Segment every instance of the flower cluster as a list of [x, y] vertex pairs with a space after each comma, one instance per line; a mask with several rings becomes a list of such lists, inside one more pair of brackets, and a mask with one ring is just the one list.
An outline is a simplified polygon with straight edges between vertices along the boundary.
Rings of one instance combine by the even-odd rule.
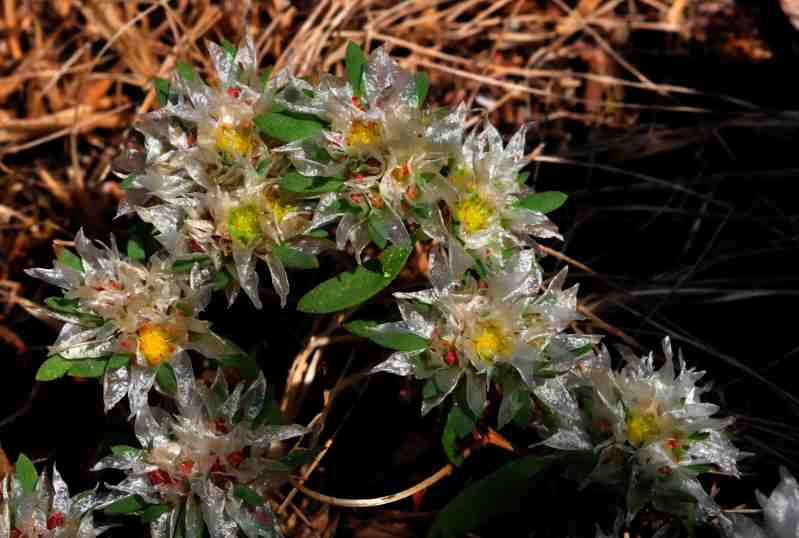
[[[196, 381], [191, 356], [222, 360], [245, 355], [199, 318], [217, 290], [224, 290], [230, 306], [242, 289], [254, 307], [262, 308], [258, 260], [264, 261], [282, 308], [290, 292], [289, 269], [319, 268], [317, 255], [333, 248], [353, 255], [357, 269], [319, 284], [298, 302], [301, 312], [330, 313], [361, 304], [392, 283], [415, 246], [421, 261], [426, 255], [429, 289], [393, 293], [402, 320], [388, 323], [358, 320], [348, 329], [396, 351], [370, 370], [424, 379], [422, 415], [450, 400], [473, 425], [485, 415], [494, 394], [500, 396], [496, 416], [499, 429], [513, 422], [543, 433], [545, 447], [576, 452], [592, 463], [582, 482], [623, 486], [629, 519], [650, 501], [655, 508], [688, 518], [717, 513], [719, 509], [695, 477], [708, 469], [737, 477], [737, 460], [744, 456], [725, 436], [730, 420], [713, 418], [719, 407], [701, 401], [700, 373], [674, 362], [667, 342], [663, 367], [655, 370], [653, 354], [640, 359], [628, 354], [624, 368], [613, 369], [597, 335], [580, 333], [576, 286], [565, 288], [566, 269], [546, 278], [537, 239], [562, 238], [546, 214], [564, 202], [562, 193], [535, 193], [527, 184], [526, 130], [524, 126], [506, 142], [490, 123], [468, 130], [465, 104], [449, 110], [426, 106], [427, 77], [408, 73], [380, 47], [367, 58], [354, 43], [347, 48], [347, 80], [323, 74], [316, 85], [283, 72], [259, 71], [255, 47], [250, 36], [239, 47], [208, 45], [215, 72], [208, 83], [183, 63], [170, 80], [156, 82], [162, 108], [145, 116], [136, 127], [143, 137], [143, 146], [125, 151], [115, 164], [126, 193], [117, 216], [138, 216], [141, 242], [130, 243], [124, 256], [112, 237], [109, 246], [92, 243], [80, 231], [75, 239], [76, 254], [64, 249], [52, 269], [31, 269], [28, 273], [64, 290], [38, 311], [65, 323], [37, 377], [44, 381], [66, 375], [103, 378], [105, 409], [110, 410], [127, 395], [140, 448], [118, 447], [94, 468], [123, 470], [126, 478], [111, 486], [111, 511], [140, 513], [155, 537], [198, 536], [206, 526], [213, 537], [280, 536], [280, 530], [266, 498], [293, 470], [296, 452], [277, 457], [278, 442], [307, 434], [303, 426], [270, 424], [264, 376], [257, 374], [229, 389], [220, 366], [210, 387]], [[82, 530], [90, 504], [53, 504], [39, 513], [12, 494], [16, 520], [47, 527], [51, 508]], [[171, 407], [151, 406], [149, 396], [154, 385]], [[38, 530], [14, 524], [28, 535], [42, 535]]]
[[213, 536], [236, 536], [237, 528], [249, 537], [280, 535], [270, 508], [261, 495], [287, 478], [293, 467], [288, 462], [269, 458], [269, 451], [273, 443], [304, 435], [308, 431], [300, 425], [277, 425], [265, 423], [266, 382], [262, 374], [248, 385], [241, 383], [230, 393], [222, 371], [218, 369], [216, 379], [210, 387], [198, 384], [192, 387], [189, 405], [180, 406], [179, 414], [171, 415], [158, 408], [145, 407], [136, 417], [135, 430], [141, 449], [126, 447], [100, 461], [94, 469], [120, 469], [127, 475], [123, 482], [108, 487], [122, 498], [136, 495], [155, 506], [164, 506], [157, 518], [150, 523], [153, 537], [172, 537], [180, 525], [185, 525], [186, 535], [199, 536], [204, 521]]
[[94, 527], [93, 510], [107, 502], [107, 495], [90, 490], [70, 497], [68, 487], [54, 465], [51, 481], [45, 472], [34, 482], [26, 484], [17, 477], [7, 477], [0, 482], [0, 536], [11, 538], [37, 537], [46, 538], [93, 538], [105, 532], [109, 527]]
[[724, 431], [732, 419], [711, 418], [720, 409], [714, 404], [702, 402], [700, 397], [708, 388], [695, 385], [705, 374], [689, 368], [678, 358], [676, 370], [669, 339], [663, 341], [665, 362], [660, 369], [655, 369], [653, 353], [640, 358], [625, 350], [625, 366], [618, 371], [612, 369], [607, 351], [603, 350], [589, 366], [571, 379], [551, 378], [532, 391], [551, 414], [549, 434], [542, 444], [561, 450], [584, 451], [593, 454], [594, 466], [584, 481], [625, 486], [629, 520], [650, 500], [659, 510], [694, 518], [696, 507], [706, 514], [716, 514], [720, 510], [695, 477], [710, 470], [738, 477], [737, 461], [748, 454], [740, 451], [730, 442]]
[[763, 511], [763, 526], [759, 525], [752, 519], [741, 514], [732, 513], [721, 515], [720, 520], [724, 538], [792, 538], [799, 535], [799, 482], [784, 468], [780, 468], [781, 481], [769, 497], [757, 491], [757, 499]]

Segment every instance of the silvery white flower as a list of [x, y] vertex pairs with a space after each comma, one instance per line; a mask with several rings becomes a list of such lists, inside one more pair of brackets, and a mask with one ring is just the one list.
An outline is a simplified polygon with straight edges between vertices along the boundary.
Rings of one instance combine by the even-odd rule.
[[92, 512], [106, 501], [107, 495], [96, 493], [96, 490], [89, 490], [70, 497], [68, 486], [53, 465], [52, 482], [48, 477], [46, 471], [39, 477], [33, 492], [27, 494], [17, 477], [6, 477], [0, 483], [0, 536], [11, 538], [39, 537], [44, 538], [93, 538], [105, 532], [109, 527], [95, 527]]
[[[212, 387], [194, 384], [189, 405], [179, 405], [179, 414], [171, 415], [158, 408], [145, 407], [135, 420], [135, 432], [142, 449], [122, 450], [101, 460], [93, 469], [98, 470], [110, 468], [124, 471], [127, 477], [117, 484], [108, 486], [121, 498], [137, 494], [149, 503], [166, 504], [171, 508], [150, 526], [153, 537], [173, 536], [177, 525], [185, 524], [187, 530], [200, 531], [203, 519], [213, 536], [236, 537], [238, 528], [249, 537], [281, 535], [267, 501], [255, 506], [240, 497], [241, 486], [258, 495], [264, 495], [271, 488], [283, 482], [292, 470], [291, 464], [269, 457], [269, 448], [274, 443], [304, 435], [309, 430], [299, 425], [264, 424], [266, 382], [262, 374], [247, 386], [240, 382], [231, 394], [220, 368]], [[178, 521], [182, 509], [185, 515], [185, 523]]]
[[785, 467], [780, 469], [781, 481], [768, 497], [756, 491], [758, 503], [763, 510], [763, 524], [759, 525], [753, 519], [741, 514], [725, 513], [720, 516], [721, 527], [725, 538], [794, 538], [799, 536], [799, 485], [795, 477], [789, 473]]
[[506, 248], [518, 249], [530, 245], [532, 237], [548, 238], [560, 236], [555, 225], [542, 213], [520, 206], [519, 202], [532, 192], [519, 181], [519, 172], [529, 162], [524, 152], [526, 128], [522, 126], [504, 148], [499, 132], [487, 121], [481, 131], [473, 130], [459, 148], [459, 154], [452, 156], [447, 178], [454, 192], [445, 199], [454, 222], [454, 237], [450, 242], [449, 249], [463, 248], [489, 268], [502, 265]]
[[55, 342], [49, 349], [50, 354], [73, 360], [121, 355], [131, 357], [126, 366], [106, 369], [103, 382], [105, 407], [109, 410], [128, 394], [132, 415], [143, 409], [160, 365], [169, 364], [174, 371], [177, 383], [177, 397], [185, 402], [193, 375], [190, 359], [186, 351], [193, 350], [213, 359], [237, 352], [235, 348], [211, 331], [209, 322], [198, 319], [198, 315], [205, 307], [210, 297], [210, 289], [206, 286], [195, 288], [190, 287], [190, 276], [174, 273], [172, 258], [155, 255], [144, 265], [121, 255], [113, 238], [110, 246], [94, 246], [80, 230], [76, 236], [75, 245], [81, 264], [80, 270], [56, 260], [52, 269], [39, 268], [26, 270], [28, 274], [63, 289], [64, 298], [49, 303], [42, 313], [65, 322]]
[[658, 510], [694, 517], [697, 507], [704, 513], [717, 513], [718, 507], [695, 477], [708, 470], [738, 477], [737, 461], [746, 455], [735, 447], [727, 438], [724, 431], [733, 420], [711, 418], [720, 409], [716, 405], [701, 401], [700, 396], [711, 387], [695, 385], [705, 374], [688, 368], [680, 356], [675, 370], [669, 339], [663, 341], [665, 362], [660, 369], [655, 369], [653, 353], [640, 358], [625, 351], [625, 366], [619, 371], [612, 370], [606, 349], [597, 358], [581, 385], [567, 387], [563, 379], [550, 379], [534, 390], [535, 395], [553, 415], [557, 428], [542, 444], [562, 450], [593, 451], [598, 459], [596, 465], [585, 481], [619, 485], [626, 489], [628, 515], [630, 519], [650, 500]]
[[514, 394], [535, 388], [542, 374], [558, 375], [569, 371], [586, 351], [585, 347], [596, 341], [595, 337], [564, 334], [564, 330], [576, 317], [576, 287], [565, 291], [561, 289], [566, 273], [562, 271], [544, 288], [540, 270], [532, 250], [518, 252], [507, 264], [504, 271], [491, 274], [479, 282], [468, 276], [465, 282], [456, 277], [439, 252], [431, 252], [430, 273], [433, 289], [410, 293], [396, 293], [403, 322], [382, 325], [378, 330], [410, 332], [429, 341], [427, 348], [413, 352], [397, 352], [372, 369], [430, 380], [430, 388], [435, 389], [423, 400], [422, 413], [426, 413], [439, 404], [453, 391], [465, 377], [467, 401], [472, 411], [479, 416], [483, 413], [489, 382], [493, 378], [504, 394], [499, 414], [500, 427], [510, 421], [517, 410]]

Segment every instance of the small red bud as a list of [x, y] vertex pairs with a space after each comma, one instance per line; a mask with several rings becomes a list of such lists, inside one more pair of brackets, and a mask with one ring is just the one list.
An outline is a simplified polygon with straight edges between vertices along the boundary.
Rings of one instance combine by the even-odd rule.
[[227, 89], [227, 94], [234, 98], [238, 98], [241, 92], [242, 91], [238, 88], [232, 87]]
[[225, 434], [229, 433], [229, 429], [224, 419], [218, 419], [214, 422], [214, 426], [217, 431], [217, 432]]
[[231, 453], [226, 456], [226, 459], [229, 464], [234, 467], [238, 467], [245, 459], [244, 450], [240, 450]]
[[457, 353], [452, 349], [448, 351], [446, 355], [445, 360], [450, 366], [457, 364], [458, 360]]
[[65, 520], [65, 515], [61, 512], [53, 512], [47, 520], [46, 525], [47, 529], [51, 530], [58, 527], [63, 527]]
[[168, 473], [160, 469], [148, 472], [147, 475], [151, 485], [156, 486], [164, 484], [168, 485], [173, 483], [172, 479]]
[[180, 472], [184, 475], [189, 475], [191, 472], [193, 468], [194, 462], [190, 460], [188, 460], [180, 463], [179, 468]]
[[9, 538], [24, 538], [24, 536], [20, 530], [16, 528], [12, 528], [9, 534]]

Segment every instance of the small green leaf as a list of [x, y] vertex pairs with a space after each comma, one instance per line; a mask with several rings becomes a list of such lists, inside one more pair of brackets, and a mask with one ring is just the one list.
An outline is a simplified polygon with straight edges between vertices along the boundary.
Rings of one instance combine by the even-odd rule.
[[525, 184], [530, 175], [530, 171], [522, 171], [517, 174], [516, 180], [517, 182], [518, 183], [522, 185]]
[[260, 73], [259, 78], [263, 86], [266, 87], [267, 84], [270, 77], [272, 73], [273, 69], [272, 67], [269, 67], [265, 69]]
[[143, 240], [137, 235], [132, 235], [129, 239], [127, 243], [127, 255], [129, 259], [140, 262], [144, 262], [146, 259], [146, 254]]
[[126, 445], [115, 445], [110, 448], [112, 454], [117, 455], [127, 455], [134, 456], [140, 453], [142, 450], [137, 448]]
[[164, 106], [168, 103], [170, 94], [171, 87], [169, 82], [162, 78], [156, 77], [153, 81], [154, 86], [160, 105]]
[[457, 405], [453, 405], [448, 415], [445, 427], [441, 437], [443, 447], [450, 461], [455, 465], [460, 466], [464, 459], [457, 449], [457, 441], [471, 434], [475, 426], [474, 420]]
[[138, 174], [130, 174], [118, 185], [124, 190], [130, 190], [136, 187], [135, 182], [138, 177]]
[[370, 239], [379, 249], [385, 249], [388, 243], [387, 237], [388, 233], [386, 227], [385, 220], [377, 211], [372, 211], [369, 215], [367, 222], [367, 228]]
[[328, 192], [338, 192], [343, 188], [344, 182], [341, 178], [322, 176], [305, 176], [295, 171], [285, 174], [279, 179], [280, 185], [284, 190], [295, 193], [306, 194], [320, 194]]
[[127, 514], [140, 511], [151, 505], [145, 501], [139, 495], [130, 495], [132, 496], [125, 497], [115, 502], [104, 508], [104, 513], [108, 515]]
[[319, 449], [308, 449], [298, 448], [291, 451], [282, 457], [280, 458], [280, 462], [284, 464], [289, 468], [293, 470], [311, 462], [316, 458], [320, 451]]
[[231, 59], [235, 58], [237, 52], [237, 48], [234, 44], [227, 40], [224, 37], [221, 41], [221, 47], [227, 52]]
[[697, 442], [706, 440], [710, 435], [710, 433], [708, 432], [693, 432], [687, 437], [688, 441], [693, 442]]
[[212, 283], [212, 287], [214, 291], [219, 291], [225, 289], [232, 280], [232, 276], [228, 271], [223, 269], [223, 270], [216, 272], [214, 275]]
[[348, 79], [352, 87], [354, 96], [363, 96], [363, 77], [364, 71], [367, 61], [366, 57], [360, 46], [350, 41], [347, 45], [346, 51], [345, 64]]
[[329, 236], [329, 234], [326, 230], [322, 229], [318, 229], [308, 232], [306, 235], [310, 237], [319, 238], [325, 238]]
[[292, 269], [316, 269], [320, 266], [316, 256], [286, 245], [278, 245], [273, 248], [273, 252], [281, 261], [285, 267]]
[[426, 72], [420, 72], [415, 75], [416, 92], [418, 107], [422, 108], [426, 99], [428, 93], [429, 85], [429, 78]]
[[267, 388], [267, 392], [264, 398], [264, 404], [262, 409], [258, 416], [253, 421], [251, 428], [254, 431], [264, 424], [271, 425], [279, 425], [284, 424], [285, 421], [274, 394], [272, 386]]
[[38, 475], [34, 465], [28, 457], [24, 454], [20, 453], [15, 464], [15, 476], [20, 483], [25, 494], [29, 495], [33, 493], [38, 479]]
[[101, 377], [104, 373], [106, 368], [107, 360], [91, 358], [84, 358], [86, 359], [73, 360], [69, 361], [70, 365], [68, 372], [70, 376], [82, 378], [96, 378]]
[[526, 209], [543, 213], [549, 213], [559, 208], [564, 204], [568, 197], [567, 195], [561, 192], [553, 191], [546, 191], [532, 194], [517, 202], [516, 206]]
[[79, 305], [79, 300], [63, 297], [53, 296], [45, 299], [44, 302], [49, 309], [58, 312], [68, 314], [80, 314]]
[[531, 455], [509, 462], [490, 475], [472, 484], [466, 488], [442, 510], [437, 515], [427, 535], [428, 538], [453, 538], [463, 536], [470, 530], [475, 529], [500, 516], [521, 511], [529, 500], [524, 497], [533, 486], [533, 482], [542, 480], [544, 473], [553, 462], [553, 458]]
[[427, 348], [429, 343], [427, 340], [413, 333], [396, 330], [389, 331], [377, 330], [378, 323], [370, 320], [354, 320], [344, 324], [344, 328], [354, 334], [368, 339], [383, 347], [395, 350], [408, 352], [422, 350]]
[[125, 354], [113, 354], [109, 359], [106, 365], [106, 369], [109, 370], [115, 369], [127, 366], [133, 355]]
[[287, 112], [283, 113], [273, 112], [257, 115], [254, 119], [255, 125], [262, 134], [282, 142], [292, 142], [313, 136], [322, 131], [324, 125], [320, 120], [310, 116], [303, 116], [293, 115]]
[[58, 261], [64, 265], [82, 273], [84, 270], [82, 262], [82, 259], [70, 250], [66, 248], [61, 248], [58, 254]]
[[339, 311], [359, 304], [371, 298], [385, 288], [397, 277], [404, 266], [411, 251], [410, 247], [403, 247], [392, 245], [381, 254], [381, 260], [372, 260], [350, 272], [344, 272], [320, 284], [302, 297], [297, 307], [299, 311], [306, 313], [329, 313]]
[[264, 498], [252, 489], [242, 484], [238, 484], [233, 487], [233, 495], [239, 498], [249, 505], [254, 507], [263, 505], [265, 501]]
[[241, 354], [237, 355], [232, 355], [221, 359], [222, 366], [237, 369], [241, 376], [246, 379], [253, 379], [257, 377], [260, 371], [259, 367], [253, 356], [245, 354]]
[[162, 390], [168, 394], [175, 394], [177, 389], [177, 382], [174, 370], [170, 364], [163, 362], [158, 368], [156, 375], [157, 381]]
[[141, 521], [144, 523], [150, 523], [155, 521], [162, 515], [167, 512], [171, 511], [173, 509], [170, 505], [164, 504], [149, 505], [141, 514]]
[[188, 81], [194, 80], [196, 76], [196, 71], [192, 65], [179, 59], [176, 63], [176, 69], [181, 77]]
[[203, 263], [210, 262], [210, 257], [203, 255], [197, 255], [190, 259], [179, 260], [174, 263], [172, 268], [173, 272], [180, 273], [189, 273], [192, 269], [195, 264], [199, 263]]
[[422, 396], [424, 400], [428, 400], [436, 397], [439, 393], [438, 387], [434, 381], [430, 379], [423, 385]]
[[57, 354], [51, 356], [41, 365], [36, 374], [35, 379], [38, 381], [49, 381], [57, 379], [64, 376], [69, 370], [72, 362]]

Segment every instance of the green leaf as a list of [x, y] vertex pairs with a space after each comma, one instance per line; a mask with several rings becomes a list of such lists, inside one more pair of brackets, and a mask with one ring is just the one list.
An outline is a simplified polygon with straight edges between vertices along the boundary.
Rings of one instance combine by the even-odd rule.
[[221, 359], [222, 366], [237, 369], [241, 376], [246, 379], [253, 379], [257, 377], [260, 369], [257, 363], [252, 355], [242, 354], [237, 355], [232, 355]]
[[254, 120], [255, 125], [262, 134], [282, 142], [292, 142], [313, 136], [321, 132], [324, 124], [318, 119], [308, 116], [301, 117], [287, 113], [270, 112], [256, 116]]
[[49, 381], [57, 379], [64, 376], [69, 370], [72, 362], [57, 354], [49, 357], [39, 368], [36, 374], [35, 379], [38, 381]]
[[707, 439], [710, 435], [710, 433], [708, 432], [693, 432], [687, 437], [688, 441], [693, 442], [703, 441]]
[[422, 108], [426, 99], [428, 93], [429, 85], [429, 78], [426, 72], [420, 72], [415, 74], [416, 95], [419, 108]]
[[260, 73], [259, 78], [261, 82], [264, 87], [267, 85], [268, 81], [271, 76], [273, 69], [272, 67], [267, 67], [269, 68], [266, 68]]
[[210, 257], [203, 255], [197, 255], [190, 259], [179, 260], [174, 263], [172, 268], [173, 272], [180, 273], [190, 273], [193, 267], [196, 263], [205, 263], [210, 261]]
[[106, 368], [107, 360], [92, 358], [84, 358], [86, 359], [73, 360], [69, 361], [70, 365], [68, 372], [70, 376], [82, 378], [96, 378], [101, 377], [104, 373]]
[[249, 505], [254, 507], [263, 505], [265, 501], [264, 498], [252, 489], [242, 484], [238, 484], [233, 487], [233, 495], [239, 498]]
[[367, 228], [370, 239], [378, 248], [383, 249], [388, 245], [387, 237], [388, 233], [386, 229], [385, 221], [379, 213], [372, 211], [369, 215], [367, 222]]
[[196, 72], [194, 67], [190, 64], [179, 59], [176, 63], [176, 69], [181, 77], [188, 81], [194, 80], [196, 76]]
[[313, 230], [307, 233], [306, 235], [310, 237], [319, 238], [325, 238], [329, 236], [329, 234], [326, 230], [322, 229], [316, 229], [318, 230]]
[[162, 390], [168, 394], [175, 394], [177, 389], [177, 383], [174, 370], [170, 364], [163, 362], [158, 368], [156, 375], [157, 381]]
[[345, 64], [348, 79], [352, 87], [354, 96], [363, 96], [363, 77], [364, 71], [367, 61], [366, 57], [360, 46], [350, 41], [347, 45], [346, 51]]
[[354, 271], [344, 272], [320, 284], [302, 297], [297, 307], [299, 311], [306, 313], [329, 313], [339, 311], [359, 304], [371, 298], [385, 288], [397, 277], [404, 266], [411, 251], [410, 247], [403, 247], [392, 245], [381, 254], [381, 260], [372, 260], [366, 264], [357, 267]]
[[547, 213], [554, 211], [564, 204], [568, 197], [566, 194], [556, 191], [546, 191], [532, 194], [517, 202], [516, 206], [538, 212]]
[[517, 182], [518, 183], [522, 185], [525, 184], [530, 175], [530, 171], [522, 171], [517, 174], [516, 180]]
[[524, 498], [535, 482], [541, 480], [545, 471], [552, 463], [554, 459], [532, 455], [509, 462], [490, 475], [474, 483], [466, 488], [442, 510], [437, 515], [428, 533], [428, 538], [451, 538], [463, 536], [470, 530], [480, 527], [493, 519], [503, 515], [522, 511], [530, 500]]
[[267, 392], [264, 399], [264, 404], [262, 409], [258, 416], [253, 420], [251, 428], [254, 431], [264, 424], [271, 425], [277, 425], [284, 424], [285, 421], [274, 394], [272, 386], [267, 388]]
[[282, 176], [279, 181], [282, 188], [287, 191], [295, 193], [306, 194], [318, 194], [330, 192], [338, 192], [343, 188], [344, 182], [341, 178], [322, 176], [305, 176], [295, 171], [296, 172], [290, 172]]
[[289, 468], [293, 470], [313, 461], [319, 453], [321, 449], [310, 449], [298, 448], [291, 451], [278, 460]]
[[57, 312], [76, 315], [81, 313], [79, 309], [79, 300], [63, 297], [53, 296], [45, 299], [44, 302], [49, 309]]
[[226, 39], [223, 38], [221, 41], [221, 47], [227, 52], [231, 59], [235, 58], [237, 51], [237, 47], [232, 43]]
[[28, 457], [24, 454], [20, 452], [15, 465], [15, 476], [20, 483], [25, 494], [29, 495], [33, 493], [38, 479], [38, 475], [34, 465]]
[[451, 462], [459, 467], [465, 458], [458, 452], [457, 445], [457, 441], [471, 434], [475, 426], [475, 422], [469, 415], [465, 413], [461, 407], [457, 405], [453, 405], [448, 415], [445, 427], [442, 433], [441, 439], [444, 450]]
[[171, 87], [169, 82], [162, 78], [157, 77], [153, 79], [153, 84], [156, 91], [157, 96], [161, 106], [165, 106], [168, 103], [170, 94]]
[[106, 365], [106, 369], [109, 370], [116, 369], [122, 367], [127, 366], [133, 355], [125, 354], [113, 354], [109, 359]]
[[146, 259], [146, 254], [143, 241], [141, 237], [137, 235], [132, 235], [127, 242], [127, 256], [131, 259], [143, 263]]
[[316, 269], [320, 266], [316, 256], [286, 245], [278, 245], [273, 248], [273, 252], [281, 261], [285, 267], [292, 269]]
[[132, 496], [125, 497], [115, 502], [104, 508], [104, 513], [108, 515], [127, 514], [140, 511], [151, 505], [145, 501], [139, 495], [130, 495]]
[[212, 287], [214, 291], [219, 291], [225, 289], [232, 280], [232, 276], [228, 271], [224, 269], [215, 273], [213, 278]]
[[408, 352], [426, 349], [429, 342], [425, 339], [413, 333], [396, 330], [388, 331], [377, 330], [378, 323], [371, 320], [354, 320], [344, 324], [344, 328], [353, 334], [366, 338], [383, 347], [395, 350]]
[[61, 248], [59, 252], [57, 257], [58, 261], [64, 265], [82, 273], [84, 270], [82, 262], [82, 259], [70, 250], [66, 248]]
[[120, 187], [124, 190], [130, 190], [135, 187], [134, 183], [138, 176], [137, 174], [130, 174], [120, 183]]
[[115, 445], [110, 448], [112, 454], [117, 455], [129, 455], [133, 456], [140, 453], [142, 449], [137, 448], [126, 445]]
[[158, 504], [149, 506], [141, 513], [141, 521], [144, 523], [150, 523], [155, 521], [163, 514], [172, 510], [172, 506], [165, 504]]

